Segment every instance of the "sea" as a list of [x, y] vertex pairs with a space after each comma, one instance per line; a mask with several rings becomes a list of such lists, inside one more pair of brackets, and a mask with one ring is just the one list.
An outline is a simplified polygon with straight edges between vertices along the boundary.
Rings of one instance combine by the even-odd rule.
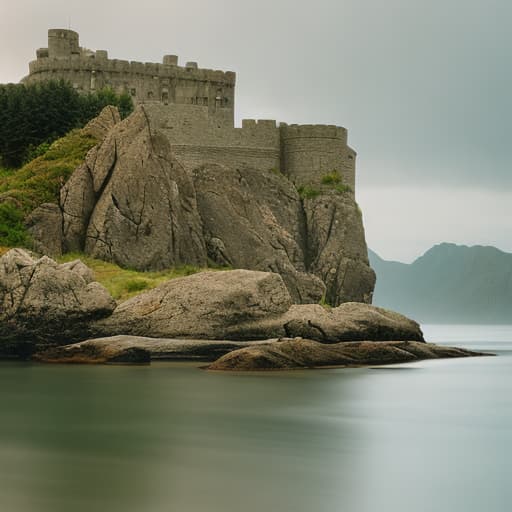
[[512, 510], [512, 326], [423, 325], [428, 341], [491, 352], [497, 356], [431, 361], [381, 367], [264, 373], [209, 373], [192, 364], [157, 363], [150, 366], [74, 366], [0, 362], [0, 512], [452, 512], [508, 512]]

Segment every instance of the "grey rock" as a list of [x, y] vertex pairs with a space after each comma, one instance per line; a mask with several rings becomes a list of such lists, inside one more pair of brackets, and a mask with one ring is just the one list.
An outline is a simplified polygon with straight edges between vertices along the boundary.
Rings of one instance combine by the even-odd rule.
[[304, 209], [307, 220], [307, 234], [310, 263], [310, 271], [320, 277], [326, 286], [326, 301], [333, 306], [346, 302], [360, 302], [371, 303], [372, 295], [375, 283], [375, 274], [369, 265], [366, 243], [361, 213], [357, 204], [350, 193], [338, 194], [333, 192], [321, 195], [315, 198], [304, 200]]
[[286, 313], [276, 318], [269, 318], [237, 324], [226, 328], [225, 335], [228, 339], [260, 339], [282, 337], [300, 337], [307, 338], [324, 343], [335, 343], [341, 341], [371, 340], [375, 341], [398, 340], [406, 340], [423, 341], [423, 334], [418, 323], [398, 313], [392, 311], [362, 303], [346, 303], [334, 308], [326, 308], [319, 305], [293, 305]]
[[34, 250], [40, 253], [52, 256], [60, 256], [62, 253], [62, 238], [63, 240], [62, 230], [63, 222], [62, 213], [58, 205], [49, 203], [44, 203], [33, 211], [25, 220], [27, 228], [32, 240]]
[[[223, 340], [169, 339], [119, 335], [110, 337], [93, 339], [70, 345], [49, 348], [34, 355], [34, 359], [42, 362], [53, 363], [109, 363], [114, 357], [118, 361], [127, 354], [149, 354], [150, 360], [185, 361], [214, 361], [223, 355], [232, 351], [249, 346], [260, 345], [273, 342], [277, 340], [270, 340], [247, 342], [239, 342]], [[133, 360], [130, 362], [146, 362], [143, 360]]]
[[281, 340], [258, 346], [252, 346], [228, 353], [210, 365], [207, 369], [219, 371], [246, 371], [281, 370], [346, 366], [382, 365], [412, 362], [427, 359], [450, 358], [490, 355], [457, 348], [447, 347], [413, 341], [361, 342], [344, 342], [328, 345], [307, 339], [297, 338], [295, 339]]
[[157, 133], [152, 133], [143, 107], [139, 107], [129, 119], [115, 126], [99, 148], [93, 164], [88, 164], [96, 201], [88, 223], [85, 245], [86, 252], [92, 256], [124, 266], [142, 270], [167, 268], [184, 263], [202, 266], [206, 265], [206, 250], [202, 236], [202, 226], [197, 210], [195, 192], [191, 178], [177, 161], [172, 158], [168, 140]]
[[197, 203], [203, 223], [203, 228], [209, 258], [219, 265], [280, 273], [296, 303], [318, 303], [325, 293], [325, 285], [315, 276], [306, 272], [304, 248], [305, 227], [300, 199], [294, 185], [282, 175], [248, 169], [237, 169], [214, 165], [206, 165], [194, 170], [194, 181], [197, 193]]
[[98, 283], [90, 281], [90, 276], [79, 263], [60, 265], [46, 256], [36, 260], [26, 251], [19, 249], [12, 249], [0, 258], [0, 354], [4, 342], [22, 341], [46, 344], [68, 343], [82, 339], [88, 332], [90, 322], [111, 314], [116, 304], [106, 289]]
[[107, 336], [122, 334], [160, 338], [180, 338], [223, 339], [226, 332], [240, 324], [255, 322], [259, 320], [278, 318], [290, 308], [292, 300], [279, 274], [242, 270], [215, 272], [203, 272], [187, 277], [170, 280], [119, 305], [110, 317], [94, 324], [93, 328], [97, 336]]
[[63, 248], [64, 252], [77, 252], [84, 250], [86, 233], [90, 218], [94, 209], [96, 198], [93, 185], [93, 180], [89, 160], [93, 161], [99, 150], [95, 146], [89, 153], [85, 163], [78, 167], [60, 191], [60, 204], [62, 211], [63, 219], [62, 224], [63, 228]]
[[97, 117], [91, 120], [83, 129], [84, 133], [89, 134], [99, 140], [103, 140], [112, 128], [121, 121], [121, 117], [117, 108], [109, 105], [104, 108]]
[[423, 336], [420, 327], [416, 322], [394, 312], [362, 303], [347, 303], [333, 309], [311, 304], [294, 305], [282, 278], [278, 274], [243, 270], [205, 272], [169, 281], [152, 290], [143, 293], [119, 305], [111, 317], [95, 323], [93, 327], [96, 336], [100, 337], [121, 334], [159, 338], [191, 338], [229, 340], [258, 340], [283, 337], [303, 337], [327, 343], [333, 343], [343, 340], [412, 340], [423, 341]]

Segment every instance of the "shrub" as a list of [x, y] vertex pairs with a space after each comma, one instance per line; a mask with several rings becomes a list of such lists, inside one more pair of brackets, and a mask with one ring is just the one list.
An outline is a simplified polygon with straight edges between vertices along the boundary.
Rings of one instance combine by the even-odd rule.
[[348, 185], [343, 184], [339, 184], [335, 186], [334, 189], [337, 193], [343, 194], [344, 193], [348, 193], [352, 192], [352, 188]]
[[0, 246], [5, 246], [9, 247], [18, 246], [22, 246], [26, 244], [28, 240], [28, 234], [23, 222], [24, 216], [21, 210], [9, 202], [0, 203]]
[[340, 174], [337, 170], [334, 170], [329, 173], [324, 175], [321, 180], [322, 184], [327, 185], [334, 185], [341, 184], [343, 180], [342, 181], [342, 177]]
[[297, 189], [300, 197], [303, 199], [313, 199], [321, 195], [321, 191], [312, 187], [308, 185], [303, 185], [305, 186], [301, 186]]

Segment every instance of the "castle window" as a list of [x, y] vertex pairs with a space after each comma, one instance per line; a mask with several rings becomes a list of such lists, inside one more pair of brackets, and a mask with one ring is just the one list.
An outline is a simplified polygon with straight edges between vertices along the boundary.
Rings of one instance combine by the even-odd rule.
[[353, 155], [349, 155], [348, 158], [349, 160], [353, 160], [354, 156], [353, 158]]
[[148, 99], [152, 99], [153, 97], [153, 92], [151, 91], [150, 90], [147, 94]]
[[203, 100], [203, 104], [207, 106], [209, 102], [208, 97], [204, 97]]
[[169, 101], [169, 97], [168, 92], [163, 92], [162, 95], [162, 101], [164, 104], [168, 104]]
[[130, 91], [131, 96], [136, 96], [136, 89], [134, 88], [133, 87]]

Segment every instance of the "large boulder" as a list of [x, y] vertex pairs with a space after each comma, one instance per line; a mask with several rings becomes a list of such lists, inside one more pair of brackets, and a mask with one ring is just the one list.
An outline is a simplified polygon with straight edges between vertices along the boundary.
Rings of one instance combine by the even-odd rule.
[[335, 343], [341, 341], [371, 340], [375, 341], [404, 340], [424, 341], [419, 323], [393, 311], [362, 303], [346, 303], [334, 308], [327, 308], [320, 305], [294, 305], [284, 314], [276, 318], [265, 318], [246, 322], [227, 327], [225, 335], [228, 339], [261, 339], [281, 337], [300, 337], [307, 338], [324, 343]]
[[211, 364], [207, 369], [219, 371], [246, 371], [281, 370], [343, 366], [383, 365], [412, 362], [427, 359], [450, 358], [490, 355], [462, 349], [410, 341], [364, 342], [346, 342], [328, 345], [306, 339], [299, 338], [295, 339], [279, 340], [266, 344], [253, 346], [230, 352]]
[[347, 303], [333, 309], [313, 304], [293, 305], [290, 295], [280, 275], [275, 273], [241, 270], [216, 272], [205, 272], [169, 281], [152, 290], [143, 293], [119, 305], [112, 316], [96, 323], [93, 328], [97, 336], [109, 336], [120, 334], [161, 338], [196, 338], [224, 340], [258, 340], [282, 337], [303, 337], [326, 343], [333, 343], [344, 340], [410, 340], [423, 341], [423, 336], [420, 327], [417, 323], [395, 312], [360, 303]]
[[29, 344], [62, 344], [80, 340], [88, 336], [90, 322], [110, 315], [117, 305], [106, 289], [98, 283], [91, 280], [91, 276], [81, 263], [76, 262], [60, 265], [47, 256], [37, 259], [23, 249], [12, 249], [0, 258], [0, 354], [7, 355], [11, 352], [15, 354], [19, 347]]
[[273, 273], [242, 270], [203, 272], [187, 277], [170, 280], [119, 305], [112, 316], [94, 325], [94, 329], [99, 336], [107, 336], [121, 334], [159, 338], [181, 338], [224, 339], [224, 334], [239, 324], [255, 322], [266, 319], [278, 318], [290, 308], [292, 301], [281, 277]]
[[62, 212], [58, 205], [50, 203], [45, 203], [38, 207], [25, 219], [25, 223], [32, 240], [34, 251], [51, 256], [58, 256], [62, 255], [63, 225]]
[[172, 156], [169, 143], [161, 133], [152, 131], [144, 107], [140, 106], [128, 119], [114, 126], [102, 143], [89, 154], [84, 164], [77, 169], [61, 193], [61, 204], [64, 214], [64, 245], [67, 250], [80, 249], [95, 257], [140, 270], [168, 268], [178, 264], [206, 265], [207, 261], [205, 244], [202, 235], [202, 225], [197, 209], [195, 191], [191, 177]]

